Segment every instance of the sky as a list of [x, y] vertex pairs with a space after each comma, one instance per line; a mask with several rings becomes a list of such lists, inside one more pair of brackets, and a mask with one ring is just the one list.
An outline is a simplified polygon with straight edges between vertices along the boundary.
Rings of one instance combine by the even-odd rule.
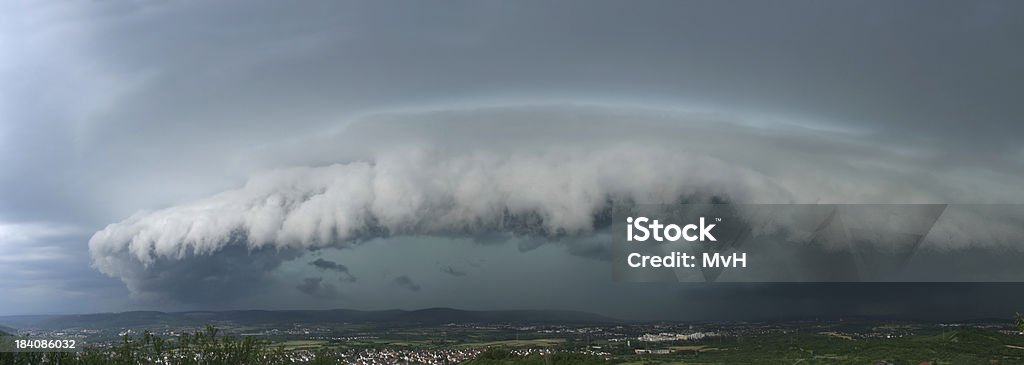
[[[1005, 316], [1024, 307], [1024, 287], [1014, 284], [630, 284], [612, 282], [607, 252], [610, 239], [594, 218], [612, 199], [662, 203], [723, 197], [741, 203], [896, 203], [1019, 204], [1024, 202], [1024, 105], [1020, 99], [1024, 84], [1024, 4], [1019, 2], [885, 1], [833, 2], [593, 1], [311, 2], [65, 2], [0, 4], [0, 292], [0, 314], [77, 313], [135, 310], [353, 308], [573, 309], [626, 318], [735, 318], [837, 315]], [[945, 248], [946, 252], [978, 248], [1023, 258], [1012, 219], [1002, 237]], [[977, 304], [974, 298], [1000, 298]]]

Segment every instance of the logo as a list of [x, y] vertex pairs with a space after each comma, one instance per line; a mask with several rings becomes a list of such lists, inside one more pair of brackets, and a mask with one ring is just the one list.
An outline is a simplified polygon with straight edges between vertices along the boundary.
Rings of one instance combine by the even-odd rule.
[[[702, 242], [707, 241], [717, 241], [711, 232], [716, 224], [711, 224], [707, 225], [704, 217], [699, 217], [699, 224], [688, 224], [682, 227], [675, 224], [663, 225], [657, 219], [651, 220], [646, 217], [627, 217], [627, 241], [637, 241], [642, 242], [647, 241], [650, 237], [659, 242], [668, 241], [673, 242], [677, 241], [681, 238], [690, 242], [698, 241]], [[715, 218], [715, 221], [720, 222], [722, 218]], [[635, 229], [638, 233], [634, 234]]]

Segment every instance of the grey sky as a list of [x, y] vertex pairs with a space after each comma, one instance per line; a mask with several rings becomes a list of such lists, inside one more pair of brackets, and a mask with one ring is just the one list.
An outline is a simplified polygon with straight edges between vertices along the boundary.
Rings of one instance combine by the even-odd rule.
[[[585, 157], [625, 141], [675, 151], [716, 168], [706, 176], [650, 175], [705, 187], [713, 183], [740, 199], [804, 202], [889, 202], [1023, 203], [1024, 81], [1024, 4], [1014, 1], [719, 2], [675, 1], [458, 2], [442, 4], [421, 2], [180, 2], [124, 3], [105, 1], [0, 4], [0, 280], [0, 288], [17, 294], [0, 300], [0, 313], [109, 311], [138, 308], [241, 307], [416, 307], [426, 305], [488, 308], [502, 303], [514, 307], [579, 309], [638, 317], [648, 313], [675, 313], [671, 305], [623, 312], [613, 297], [632, 292], [664, 303], [666, 288], [613, 286], [598, 244], [583, 238], [561, 242], [515, 238], [407, 236], [370, 241], [353, 247], [233, 256], [231, 246], [204, 259], [169, 261], [130, 275], [108, 277], [95, 268], [88, 244], [91, 235], [140, 211], [177, 207], [243, 186], [251, 178], [282, 168], [410, 158], [425, 150], [431, 164], [417, 178], [472, 156], [546, 161], [562, 147]], [[222, 299], [216, 286], [192, 287], [202, 274], [224, 282], [258, 280], [253, 292]], [[790, 290], [710, 288], [716, 301], [777, 297]], [[345, 266], [356, 282], [308, 264], [321, 256]], [[403, 290], [391, 282], [404, 276], [420, 290]], [[176, 295], [182, 303], [154, 304], [159, 295]], [[713, 304], [692, 304], [693, 313], [712, 312]], [[396, 260], [405, 270], [379, 268], [384, 260]], [[683, 297], [694, 288], [668, 287]], [[507, 292], [487, 292], [499, 281]], [[581, 164], [580, 175], [596, 171]], [[122, 279], [138, 284], [130, 291]]]

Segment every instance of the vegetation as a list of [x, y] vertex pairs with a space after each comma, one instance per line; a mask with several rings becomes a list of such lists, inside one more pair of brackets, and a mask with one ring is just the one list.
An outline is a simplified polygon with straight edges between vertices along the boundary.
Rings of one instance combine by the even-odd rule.
[[218, 330], [210, 325], [204, 331], [183, 334], [174, 340], [167, 340], [146, 332], [139, 338], [132, 338], [125, 335], [122, 342], [113, 348], [107, 349], [91, 348], [79, 353], [65, 352], [32, 352], [0, 353], [0, 364], [24, 365], [37, 364], [78, 364], [82, 365], [105, 364], [127, 365], [148, 364], [187, 365], [254, 364], [281, 364], [291, 362], [281, 347], [272, 347], [268, 342], [249, 337], [240, 338], [217, 336]]
[[[857, 338], [826, 333], [805, 333], [735, 337], [721, 337], [681, 344], [666, 344], [662, 347], [672, 352], [665, 354], [638, 354], [623, 344], [600, 343], [609, 355], [595, 356], [575, 352], [581, 346], [571, 341], [553, 341], [549, 339], [534, 339], [515, 341], [480, 341], [475, 337], [460, 337], [456, 340], [433, 343], [410, 344], [408, 339], [398, 341], [381, 338], [359, 345], [368, 348], [408, 348], [412, 347], [447, 348], [454, 346], [491, 347], [464, 365], [500, 365], [523, 364], [531, 365], [646, 364], [734, 364], [796, 363], [807, 364], [861, 364], [885, 362], [896, 364], [970, 364], [979, 363], [1024, 364], [1024, 337], [1014, 333], [963, 326], [943, 328], [934, 332], [891, 338]], [[101, 348], [88, 348], [79, 353], [33, 352], [0, 352], [0, 364], [10, 365], [49, 364], [89, 365], [96, 364], [147, 365], [286, 364], [296, 362], [315, 364], [339, 364], [341, 359], [333, 345], [325, 341], [296, 340], [274, 343], [254, 337], [219, 336], [216, 328], [208, 327], [203, 330], [166, 339], [146, 332], [137, 337], [123, 336], [117, 345]], [[541, 347], [555, 352], [547, 354], [515, 355], [509, 350], [520, 346], [535, 348]], [[1016, 326], [1024, 333], [1024, 315], [1016, 314]], [[0, 332], [0, 339], [9, 340], [11, 335]], [[298, 362], [295, 355], [300, 350], [305, 356]]]

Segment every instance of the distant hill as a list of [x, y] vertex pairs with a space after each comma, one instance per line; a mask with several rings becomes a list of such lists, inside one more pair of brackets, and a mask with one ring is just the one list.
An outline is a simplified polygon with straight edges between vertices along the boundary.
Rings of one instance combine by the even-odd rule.
[[167, 312], [141, 311], [76, 315], [32, 316], [10, 316], [0, 317], [0, 324], [29, 328], [49, 329], [76, 328], [98, 329], [107, 328], [153, 328], [161, 326], [202, 326], [207, 324], [230, 322], [249, 325], [312, 324], [350, 323], [372, 323], [382, 325], [398, 325], [421, 324], [431, 325], [451, 323], [612, 323], [616, 320], [587, 312], [530, 310], [476, 311], [445, 308], [431, 308], [411, 311], [403, 310], [365, 311], [344, 309], [326, 310], [286, 310], [280, 311], [258, 310]]

